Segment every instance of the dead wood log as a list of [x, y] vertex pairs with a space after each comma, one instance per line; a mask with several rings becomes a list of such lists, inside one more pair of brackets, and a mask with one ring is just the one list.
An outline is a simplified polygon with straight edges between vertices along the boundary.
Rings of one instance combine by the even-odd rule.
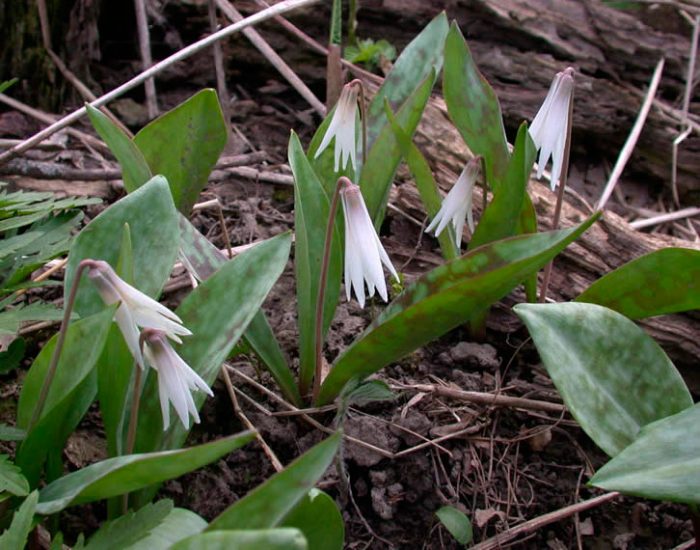
[[[570, 301], [601, 276], [646, 253], [670, 246], [700, 249], [699, 244], [663, 235], [644, 233], [632, 229], [626, 221], [612, 212], [606, 212], [603, 218], [558, 257], [554, 264], [549, 295], [557, 301]], [[437, 181], [443, 190], [449, 190], [471, 154], [449, 119], [444, 102], [439, 98], [432, 98], [429, 103], [414, 140], [430, 163]], [[700, 372], [697, 368], [697, 359], [700, 355], [700, 316], [694, 313], [654, 317], [640, 323], [663, 347], [680, 368], [693, 391], [700, 393]], [[540, 230], [551, 230], [556, 197], [546, 184], [532, 180], [529, 186], [529, 191], [538, 214]], [[523, 325], [509, 310], [513, 303], [525, 300], [522, 291], [518, 291], [494, 309], [488, 323], [488, 329], [509, 334]], [[413, 182], [405, 182], [396, 188], [392, 197], [393, 202], [403, 210], [420, 219], [426, 216]], [[581, 222], [592, 213], [588, 204], [567, 194], [562, 213], [562, 226], [570, 226]], [[481, 203], [481, 191], [477, 188], [474, 202], [479, 211]]]

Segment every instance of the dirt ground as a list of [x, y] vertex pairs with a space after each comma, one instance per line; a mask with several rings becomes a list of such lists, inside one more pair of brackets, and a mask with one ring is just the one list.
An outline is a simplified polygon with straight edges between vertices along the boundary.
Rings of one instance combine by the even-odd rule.
[[[472, 519], [476, 543], [520, 523], [603, 493], [587, 487], [585, 482], [607, 459], [568, 415], [481, 405], [429, 394], [416, 386], [449, 386], [481, 392], [507, 391], [509, 395], [562, 403], [523, 327], [507, 335], [490, 331], [483, 342], [474, 342], [461, 327], [380, 372], [379, 377], [395, 389], [395, 400], [350, 409], [344, 432], [380, 450], [351, 443], [344, 445], [342, 468], [331, 468], [320, 485], [339, 502], [346, 524], [346, 547], [351, 549], [418, 548], [458, 548], [433, 513], [447, 503], [462, 509]], [[566, 518], [515, 539], [514, 548], [663, 549], [678, 547], [694, 535], [684, 506], [620, 497], [587, 511]], [[228, 153], [263, 151], [267, 159], [256, 168], [285, 173], [286, 151], [290, 127], [299, 133], [303, 143], [307, 143], [320, 119], [269, 67], [230, 63], [231, 119], [235, 129]], [[221, 201], [233, 247], [248, 244], [293, 228], [293, 188], [231, 176], [209, 185], [201, 200], [217, 197]], [[167, 483], [160, 493], [209, 520], [275, 472], [257, 442], [204, 469]], [[274, 390], [275, 384], [253, 356], [234, 357], [231, 364], [243, 374], [234, 379], [242, 393], [240, 407], [285, 464], [325, 436], [301, 417], [274, 414], [284, 409], [275, 400], [244, 379], [244, 375]], [[380, 233], [389, 255], [408, 281], [441, 262], [436, 241], [415, 221], [390, 210]], [[297, 362], [293, 260], [269, 296], [264, 308], [291, 364]], [[159, 80], [159, 101], [163, 110], [176, 105], [200, 88], [215, 83], [210, 56], [204, 55]], [[224, 384], [218, 381], [202, 412], [202, 423], [192, 431], [191, 444], [244, 429], [232, 409]], [[380, 301], [371, 301], [365, 310], [343, 300], [330, 330], [325, 355], [330, 362], [384, 306]], [[65, 454], [67, 469], [78, 468], [105, 455], [98, 412], [91, 412], [69, 443]], [[133, 75], [134, 51], [125, 59], [120, 51], [109, 48], [92, 73], [105, 90]], [[67, 510], [60, 519], [68, 541], [96, 527], [106, 511], [100, 504]], [[31, 118], [7, 109], [0, 113], [0, 137], [23, 137], [40, 128]], [[143, 98], [138, 91], [114, 106], [120, 117], [137, 129], [143, 122]], [[2, 378], [2, 421], [11, 420], [23, 371]], [[194, 223], [217, 247], [224, 248], [223, 235], [214, 212], [203, 211], [191, 216]], [[574, 150], [573, 164], [580, 191], [594, 197], [601, 184], [581, 175], [591, 164], [584, 151]], [[666, 191], [645, 186], [642, 174], [626, 188], [634, 200], [650, 207]], [[179, 28], [185, 43], [203, 30], [199, 22], [184, 24], [181, 11], [174, 10], [167, 27]], [[122, 195], [117, 183], [93, 182], [84, 189], [112, 201]], [[28, 364], [51, 329], [31, 334]], [[164, 299], [176, 305], [187, 291], [174, 284]], [[361, 34], [372, 36], [371, 20], [360, 19]], [[332, 411], [313, 415], [324, 425], [332, 424]], [[54, 289], [42, 293], [44, 299], [60, 299], [60, 290]], [[411, 183], [406, 171], [401, 167], [397, 183]], [[322, 97], [322, 81], [314, 80], [311, 87]], [[99, 213], [100, 207], [89, 208], [88, 219]], [[321, 29], [309, 29], [310, 33], [323, 38]], [[324, 61], [317, 59], [319, 75]], [[440, 443], [425, 443], [444, 436]]]

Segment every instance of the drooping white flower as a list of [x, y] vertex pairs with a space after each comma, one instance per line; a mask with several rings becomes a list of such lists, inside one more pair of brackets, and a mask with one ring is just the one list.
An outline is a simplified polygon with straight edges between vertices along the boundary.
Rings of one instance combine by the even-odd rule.
[[354, 170], [357, 170], [356, 153], [356, 135], [355, 130], [357, 109], [358, 87], [355, 81], [345, 84], [342, 90], [333, 115], [325, 134], [317, 150], [314, 158], [318, 158], [321, 154], [330, 144], [331, 140], [335, 137], [334, 160], [334, 169], [337, 173], [341, 166], [345, 168], [349, 159]]
[[348, 180], [340, 192], [345, 221], [345, 284], [347, 300], [351, 298], [351, 286], [361, 307], [365, 305], [365, 290], [364, 285], [366, 280], [369, 298], [374, 295], [375, 288], [384, 301], [388, 300], [387, 288], [382, 267], [382, 262], [398, 282], [398, 275], [381, 243], [373, 225], [359, 187]]
[[474, 225], [472, 209], [473, 201], [473, 191], [479, 171], [482, 157], [475, 157], [468, 162], [454, 185], [443, 200], [442, 204], [440, 209], [426, 230], [430, 232], [434, 231], [435, 237], [439, 236], [451, 220], [454, 229], [458, 247], [461, 246], [465, 222], [465, 218], [471, 232], [474, 233]]
[[130, 285], [120, 278], [107, 262], [99, 260], [85, 260], [81, 263], [87, 266], [87, 275], [95, 285], [100, 296], [107, 305], [120, 303], [114, 317], [124, 337], [126, 343], [131, 353], [141, 368], [145, 367], [139, 343], [139, 327], [154, 329], [162, 331], [170, 338], [181, 343], [179, 336], [187, 336], [192, 334], [182, 323], [181, 319], [169, 309]]
[[165, 332], [156, 330], [146, 329], [144, 333], [144, 354], [150, 366], [157, 371], [160, 404], [163, 418], [164, 430], [170, 426], [170, 411], [169, 406], [171, 402], [177, 414], [185, 429], [189, 429], [189, 416], [191, 415], [195, 423], [200, 423], [200, 418], [191, 392], [200, 390], [211, 396], [213, 392], [200, 376], [178, 355], [172, 347]]
[[560, 180], [563, 168], [564, 156], [568, 129], [570, 109], [574, 88], [574, 69], [570, 67], [555, 76], [545, 99], [534, 119], [529, 129], [529, 133], [540, 153], [538, 161], [537, 179], [541, 178], [546, 164], [552, 156], [551, 182], [551, 189], [554, 190]]

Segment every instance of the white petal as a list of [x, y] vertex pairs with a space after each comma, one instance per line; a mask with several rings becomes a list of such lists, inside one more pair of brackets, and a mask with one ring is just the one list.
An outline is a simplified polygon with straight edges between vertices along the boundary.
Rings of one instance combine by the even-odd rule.
[[128, 308], [122, 303], [115, 312], [114, 319], [118, 326], [124, 338], [126, 344], [131, 354], [142, 369], [144, 366], [144, 361], [140, 347], [140, 334], [136, 323], [132, 317]]

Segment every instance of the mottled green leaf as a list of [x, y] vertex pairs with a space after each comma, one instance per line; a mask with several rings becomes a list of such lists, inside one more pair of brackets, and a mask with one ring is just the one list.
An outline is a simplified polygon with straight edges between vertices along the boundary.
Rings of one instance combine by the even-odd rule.
[[460, 544], [465, 545], [472, 541], [473, 535], [472, 525], [468, 517], [463, 512], [452, 506], [444, 506], [434, 512], [443, 525]]
[[12, 426], [5, 424], [0, 424], [0, 441], [22, 441], [26, 436], [26, 431], [22, 429]]
[[227, 138], [227, 128], [216, 93], [213, 89], [206, 89], [199, 92], [181, 104], [144, 127], [134, 138], [134, 142], [138, 147], [147, 161], [152, 173], [163, 174], [169, 182], [174, 202], [180, 211], [187, 214], [197, 199], [226, 144]]
[[482, 311], [506, 295], [528, 275], [541, 267], [585, 231], [598, 217], [594, 216], [581, 225], [569, 229], [511, 238], [486, 245], [427, 273], [405, 289], [335, 361], [321, 388], [318, 404], [326, 404], [336, 397], [347, 382], [356, 377], [362, 379], [468, 320], [474, 312]]
[[[315, 322], [322, 261], [331, 201], [317, 177], [306, 156], [296, 134], [292, 132], [289, 143], [288, 156], [290, 165], [294, 174], [295, 204], [295, 271], [296, 275], [300, 365], [299, 386], [302, 396], [309, 390], [313, 379], [316, 359], [315, 351], [316, 341], [316, 329]], [[342, 269], [341, 238], [339, 228], [339, 220], [343, 218], [338, 214], [334, 230], [327, 277], [327, 283], [324, 306], [322, 338], [324, 338], [335, 312], [339, 298]]]
[[254, 432], [248, 431], [190, 448], [152, 453], [128, 455], [107, 459], [88, 466], [67, 475], [53, 482], [40, 491], [40, 497], [37, 512], [44, 515], [58, 512], [72, 505], [99, 500], [131, 492], [151, 484], [175, 478], [213, 462], [254, 439]]
[[622, 266], [594, 282], [589, 288], [576, 298], [576, 302], [585, 302], [599, 304], [614, 310], [632, 319], [640, 319], [658, 315], [681, 312], [700, 308], [700, 251], [682, 248], [665, 248], [645, 255]]
[[26, 306], [20, 305], [13, 308], [0, 312], [0, 334], [13, 335], [17, 334], [21, 323], [29, 321], [54, 321], [61, 320], [63, 316], [62, 310], [51, 304], [40, 302], [34, 302]]
[[304, 536], [298, 529], [288, 528], [275, 529], [220, 531], [206, 532], [186, 539], [173, 546], [172, 550], [290, 550], [306, 550], [310, 548], [326, 548], [326, 546], [316, 547], [308, 546]]
[[20, 507], [14, 514], [11, 525], [3, 533], [0, 537], [0, 548], [5, 548], [9, 550], [20, 549], [25, 548], [29, 534], [33, 527], [33, 518], [37, 504], [38, 492], [34, 491], [26, 498]]
[[[28, 433], [18, 450], [16, 461], [33, 488], [37, 483], [47, 454], [59, 452], [70, 434], [78, 424], [94, 399], [96, 391], [96, 374], [94, 367], [102, 351], [115, 309], [113, 305], [99, 313], [70, 324], [54, 378], [48, 393], [42, 413], [34, 427]], [[36, 406], [58, 336], [54, 335], [42, 349], [25, 377], [18, 404], [17, 417], [17, 427], [27, 430]]]
[[134, 142], [117, 125], [98, 109], [88, 104], [86, 106], [88, 116], [94, 128], [113, 153], [121, 167], [124, 185], [128, 193], [133, 191], [151, 179], [152, 174], [144, 156]]
[[320, 548], [327, 550], [342, 550], [344, 546], [344, 540], [345, 532], [343, 518], [334, 500], [326, 493], [314, 488], [297, 504], [281, 523], [282, 527], [290, 527], [299, 529], [305, 537], [309, 547], [313, 549]]
[[640, 429], [651, 422], [676, 413], [692, 405], [693, 401], [681, 376], [658, 344], [634, 323], [618, 313], [598, 305], [578, 303], [560, 303], [556, 304], [518, 304], [514, 309], [527, 326], [544, 364], [572, 414], [593, 441], [610, 456], [616, 456], [637, 437]]
[[700, 426], [700, 404], [696, 404], [676, 414], [658, 420], [643, 427], [635, 440], [598, 471], [590, 481], [591, 485], [609, 490], [650, 499], [700, 504], [700, 438], [697, 431]]
[[445, 62], [443, 82], [443, 92], [450, 117], [461, 134], [469, 148], [476, 155], [481, 155], [485, 160], [487, 181], [495, 191], [504, 179], [509, 159], [509, 155], [500, 106], [495, 93], [487, 81], [479, 72], [472, 55], [457, 24], [453, 22], [445, 43]]
[[10, 461], [8, 455], [0, 454], [0, 493], [10, 493], [16, 496], [25, 496], [29, 494], [30, 488], [26, 478], [22, 474], [20, 469]]
[[341, 442], [341, 434], [337, 432], [313, 447], [285, 468], [229, 507], [212, 521], [207, 528], [208, 531], [246, 529], [266, 529], [279, 526], [294, 507], [303, 499], [325, 472], [335, 456]]

